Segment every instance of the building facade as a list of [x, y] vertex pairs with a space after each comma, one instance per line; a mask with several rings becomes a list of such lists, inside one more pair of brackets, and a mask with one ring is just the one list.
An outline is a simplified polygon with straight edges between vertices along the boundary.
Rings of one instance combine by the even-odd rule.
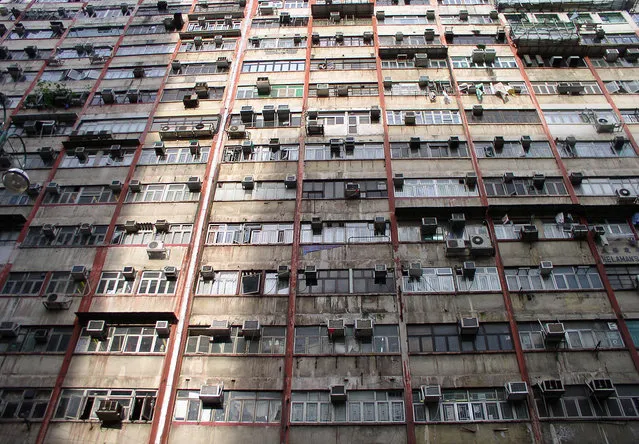
[[15, 443], [340, 443], [631, 443], [639, 437], [639, 205], [639, 16], [627, 0], [522, 1], [498, 0], [289, 0], [111, 1], [73, 2], [0, 0], [0, 89], [4, 113], [0, 167], [24, 169], [31, 182], [24, 194], [0, 188], [0, 442]]

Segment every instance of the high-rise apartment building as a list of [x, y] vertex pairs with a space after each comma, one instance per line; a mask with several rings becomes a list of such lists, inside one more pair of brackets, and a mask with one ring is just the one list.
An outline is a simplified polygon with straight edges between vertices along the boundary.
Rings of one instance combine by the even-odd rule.
[[[323, 444], [530, 443], [633, 443], [639, 435], [639, 204], [639, 15], [626, 0], [202, 0], [0, 1], [0, 92], [5, 115], [0, 163], [6, 187], [0, 189], [0, 433], [1, 443], [319, 443]], [[15, 193], [9, 178], [29, 178], [27, 191]]]

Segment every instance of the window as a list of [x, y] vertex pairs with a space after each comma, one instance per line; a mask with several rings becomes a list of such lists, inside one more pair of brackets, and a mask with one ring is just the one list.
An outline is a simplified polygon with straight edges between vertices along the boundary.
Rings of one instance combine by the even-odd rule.
[[239, 279], [237, 271], [216, 271], [213, 279], [207, 280], [200, 278], [197, 285], [196, 295], [235, 295], [238, 291], [238, 283]]
[[342, 181], [305, 181], [303, 183], [303, 190], [302, 199], [344, 199], [346, 185], [351, 183], [359, 185], [359, 198], [386, 198], [388, 195], [386, 180], [364, 180]]
[[400, 353], [399, 331], [397, 325], [384, 325], [376, 324], [373, 329], [372, 337], [365, 338], [356, 337], [353, 326], [346, 326], [344, 336], [333, 338], [329, 337], [327, 326], [295, 326], [295, 338], [294, 353], [304, 355], [343, 354], [353, 354], [364, 353], [369, 354]]
[[27, 295], [38, 295], [42, 288], [46, 276], [46, 272], [10, 272], [1, 293], [4, 294]]
[[475, 151], [478, 158], [553, 158], [552, 151], [548, 142], [535, 141], [531, 142], [529, 148], [524, 149], [520, 141], [505, 141], [501, 148], [496, 148], [493, 141], [474, 141]]
[[272, 61], [244, 61], [242, 68], [242, 72], [281, 72], [300, 71], [304, 71], [305, 67], [305, 61], [301, 60], [293, 60], [279, 61], [276, 60]]
[[182, 164], [204, 164], [208, 162], [210, 147], [206, 146], [201, 146], [197, 154], [191, 154], [189, 147], [165, 147], [165, 155], [161, 156], [157, 155], [154, 149], [144, 149], [137, 164], [141, 165], [149, 165]]
[[413, 407], [416, 422], [472, 422], [487, 421], [520, 420], [528, 418], [528, 410], [526, 401], [510, 402], [506, 400], [506, 394], [504, 388], [491, 388], [483, 389], [479, 388], [470, 390], [456, 389], [442, 389], [442, 401], [425, 406], [420, 400], [420, 391], [413, 391]]
[[266, 120], [261, 113], [253, 113], [250, 121], [244, 121], [240, 115], [235, 114], [231, 116], [231, 125], [244, 125], [250, 128], [263, 128], [286, 127], [299, 127], [301, 124], [301, 113], [289, 113], [285, 118], [283, 115], [281, 120], [278, 112], [275, 114], [273, 120]]
[[344, 269], [342, 270], [317, 270], [317, 279], [313, 280], [307, 279], [303, 272], [298, 275], [298, 294], [356, 294], [379, 293], [395, 293], [395, 281], [393, 271], [388, 271], [386, 279], [375, 279], [373, 269]]
[[116, 226], [111, 244], [134, 245], [145, 245], [154, 240], [162, 241], [166, 244], [188, 244], [190, 241], [193, 227], [192, 224], [170, 224], [168, 232], [162, 232], [154, 231], [151, 224], [139, 224], [140, 228], [136, 233], [127, 233], [123, 226]]
[[[559, 94], [558, 85], [563, 82], [533, 82], [532, 84], [535, 94], [544, 95], [555, 94]], [[589, 95], [602, 94], [602, 92], [599, 86], [596, 82], [570, 82], [570, 85], [578, 85], [583, 87], [583, 94]]]
[[[381, 63], [382, 69], [411, 69], [415, 68], [414, 59], [399, 59], [397, 60], [382, 60]], [[430, 57], [427, 61], [427, 68], [447, 68], [448, 66], [446, 59], [430, 59]]]
[[158, 336], [154, 326], [149, 327], [137, 326], [114, 326], [108, 328], [107, 337], [103, 340], [91, 337], [83, 327], [75, 349], [75, 353], [163, 353], [167, 350], [168, 338]]
[[413, 293], [417, 292], [424, 293], [438, 293], [443, 292], [452, 293], [455, 291], [453, 274], [452, 268], [422, 268], [422, 274], [419, 278], [415, 277], [404, 276], [403, 279], [402, 288], [405, 293]]
[[[566, 334], [565, 340], [558, 344], [550, 344], [547, 348], [553, 350], [557, 348], [566, 349], [601, 349], [624, 348], [625, 346], [618, 329], [616, 322], [600, 321], [568, 321], [563, 323]], [[524, 350], [542, 350], [546, 349], [542, 328], [543, 322], [532, 322], [530, 323], [519, 323], [518, 327], [521, 344]]]
[[43, 203], [46, 204], [73, 204], [77, 205], [86, 204], [113, 203], [118, 199], [116, 197], [108, 186], [62, 186], [60, 189], [60, 194], [46, 193]]
[[[458, 111], [450, 110], [430, 110], [428, 111], [413, 111], [415, 118], [415, 125], [433, 125], [456, 124], [461, 124], [461, 119]], [[386, 111], [386, 114], [388, 125], [405, 125], [405, 119], [407, 111]]]
[[[177, 101], [182, 102], [185, 96], [189, 96], [196, 93], [193, 88], [180, 88], [178, 89], [164, 89], [161, 99], [161, 102], [168, 102]], [[209, 87], [209, 96], [203, 100], [221, 100], [223, 96], [224, 91], [224, 87]]]
[[436, 241], [441, 241], [449, 239], [460, 239], [469, 241], [472, 236], [479, 235], [486, 237], [490, 236], [485, 225], [472, 221], [467, 221], [464, 227], [460, 228], [454, 227], [447, 221], [445, 221], [439, 218], [435, 234], [423, 234], [421, 231], [421, 225], [419, 222], [407, 221], [398, 221], [398, 235], [400, 242], [413, 242]]
[[176, 280], [169, 280], [168, 281], [163, 271], [143, 271], [138, 289], [137, 294], [162, 294], [167, 295], [174, 294], [176, 289]]
[[0, 390], [0, 419], [15, 419], [27, 421], [38, 421], [43, 419], [51, 396], [52, 390], [48, 389], [19, 389], [5, 388]]
[[[540, 238], [547, 239], [572, 239], [572, 230], [573, 224], [571, 218], [570, 222], [558, 223], [555, 221], [543, 221], [542, 226], [542, 230], [539, 231]], [[495, 225], [495, 233], [498, 240], [519, 240], [522, 226], [526, 225], [530, 225], [530, 220], [522, 221], [513, 221], [509, 219], [504, 223]]]
[[59, 402], [54, 414], [54, 420], [98, 420], [96, 412], [102, 400], [110, 400], [117, 401], [122, 407], [124, 421], [152, 421], [157, 392], [153, 390], [107, 389], [62, 389]]
[[[471, 57], [461, 56], [451, 56], [451, 60], [454, 68], [503, 68], [501, 69], [507, 68], [511, 69], [513, 68], [517, 68], [517, 64], [514, 57], [496, 57], [494, 62], [490, 63], [477, 63], [473, 62]], [[494, 36], [493, 39], [494, 42]]]
[[90, 131], [92, 131], [96, 134], [102, 131], [110, 131], [115, 134], [132, 133], [140, 133], [145, 130], [147, 123], [147, 118], [137, 118], [133, 117], [129, 119], [111, 119], [93, 120], [88, 116], [80, 122], [77, 130], [81, 134], [85, 134]]
[[245, 153], [241, 146], [228, 146], [224, 148], [223, 161], [226, 162], [246, 162], [253, 161], [257, 162], [278, 161], [297, 161], [299, 154], [299, 145], [280, 145], [278, 150], [274, 151], [269, 145], [254, 145], [251, 153]]
[[344, 59], [312, 59], [310, 70], [313, 71], [349, 70], [376, 70], [376, 62], [374, 58], [346, 58]]
[[271, 89], [269, 94], [262, 95], [258, 94], [257, 87], [252, 85], [248, 86], [239, 86], [237, 89], [237, 93], [236, 98], [240, 99], [263, 98], [284, 98], [303, 97], [303, 93], [304, 85], [271, 85]]
[[458, 325], [454, 324], [430, 325], [408, 325], [407, 330], [409, 353], [449, 352], [500, 351], [513, 351], [512, 337], [507, 323], [480, 323], [479, 332], [474, 336], [461, 336]]
[[[378, 85], [373, 83], [367, 84], [340, 84], [328, 84], [328, 91], [329, 97], [347, 96], [351, 97], [358, 96], [378, 96], [379, 92]], [[317, 97], [318, 93], [317, 88], [318, 84], [309, 85], [309, 97]], [[344, 94], [344, 87], [346, 92]]]
[[354, 148], [348, 148], [343, 144], [338, 146], [325, 144], [305, 144], [305, 160], [335, 160], [376, 159], [384, 159], [384, 150], [383, 143], [368, 142], [364, 143], [355, 143]]
[[188, 75], [211, 74], [216, 74], [220, 72], [225, 72], [222, 70], [217, 68], [217, 63], [182, 63], [179, 71], [177, 72], [170, 71], [171, 76], [179, 75], [184, 76]]
[[457, 275], [457, 288], [459, 292], [493, 291], [500, 291], [501, 289], [498, 272], [496, 267], [477, 267], [473, 279], [467, 278], [458, 272]]
[[204, 128], [211, 128], [211, 132], [217, 132], [219, 120], [219, 115], [195, 116], [189, 116], [177, 115], [179, 116], [167, 117], [154, 117], [150, 131], [157, 132], [168, 130], [172, 127], [175, 128], [181, 126]]
[[42, 227], [36, 226], [31, 226], [23, 243], [22, 247], [81, 246], [103, 245], [108, 226], [92, 226], [91, 230], [91, 234], [81, 234], [79, 226], [54, 226], [54, 237], [49, 237], [43, 234]]
[[47, 284], [45, 292], [46, 294], [55, 293], [62, 295], [81, 295], [85, 293], [88, 285], [85, 281], [78, 281], [72, 278], [69, 272], [63, 271], [65, 272], [52, 272], [51, 276]]
[[314, 233], [310, 223], [302, 223], [301, 230], [301, 243], [305, 244], [340, 243], [359, 243], [390, 242], [390, 228], [387, 223], [383, 233], [375, 231], [374, 224], [371, 220], [371, 222], [325, 222], [320, 233]]
[[575, 267], [567, 266], [557, 266], [552, 269], [551, 275], [545, 276], [541, 276], [539, 268], [516, 268], [504, 269], [509, 291], [525, 291], [538, 290], [542, 291], [559, 290], [572, 290], [603, 289], [603, 285], [595, 266], [579, 266]]
[[395, 188], [395, 196], [398, 198], [414, 198], [437, 197], [462, 196], [466, 197], [473, 196], [478, 196], [478, 190], [476, 186], [471, 187], [465, 184], [465, 179], [405, 179], [401, 189]]
[[[32, 326], [20, 328], [16, 337], [4, 337], [0, 338], [0, 353], [20, 352], [23, 353], [62, 353], [67, 350], [73, 331], [73, 327], [43, 327]], [[36, 332], [39, 338], [36, 341]], [[43, 334], [47, 337], [42, 339]]]
[[580, 185], [574, 186], [576, 194], [590, 196], [615, 196], [617, 191], [624, 188], [629, 190], [636, 195], [639, 191], [639, 178], [634, 177], [624, 178], [610, 178], [601, 177], [597, 178], [584, 178]]
[[540, 120], [536, 110], [484, 110], [481, 116], [475, 116], [472, 110], [466, 110], [466, 116], [470, 124], [471, 123], [508, 123], [531, 124], [535, 124], [540, 123]]
[[[123, 30], [123, 26], [107, 26], [91, 27], [73, 26], [69, 31], [67, 37], [72, 38], [100, 37], [118, 36], [122, 34]], [[162, 24], [162, 32], [165, 32], [164, 27]]]
[[610, 158], [617, 157], [635, 157], [636, 154], [632, 146], [629, 142], [625, 142], [620, 148], [615, 147], [613, 143], [609, 141], [577, 141], [574, 146], [570, 146], [564, 141], [558, 141], [557, 146], [558, 150], [562, 158], [586, 158], [590, 157], [597, 158], [606, 157]]
[[[549, 125], [558, 124], [558, 125], [573, 124], [594, 124], [593, 117], [583, 111], [544, 111], [543, 115], [546, 121]], [[599, 118], [605, 118], [610, 122], [617, 123], [618, 119], [612, 110], [596, 110], [595, 115]]]
[[[114, 67], [108, 69], [106, 73], [104, 78], [109, 80], [118, 79], [131, 79], [135, 78], [133, 71], [135, 67]], [[166, 73], [166, 66], [144, 66], [144, 78], [154, 78], [163, 77]], [[118, 102], [119, 103], [125, 99], [120, 98]], [[152, 94], [150, 93], [154, 91], [148, 91], [147, 94]]]
[[[378, 25], [399, 24], [428, 24], [429, 22], [426, 16], [420, 15], [396, 15], [390, 16], [386, 15], [383, 21], [379, 22]], [[387, 0], [381, 0], [376, 3], [379, 5], [390, 6], [391, 2]], [[415, 2], [411, 1], [410, 4], [416, 4]]]
[[192, 192], [189, 188], [187, 184], [143, 184], [139, 192], [134, 192], [129, 189], [125, 202], [132, 203], [155, 202], [168, 202], [191, 201], [197, 201], [200, 197], [200, 191]]
[[504, 182], [502, 178], [490, 178], [484, 178], [484, 184], [487, 196], [494, 197], [525, 196], [529, 195], [533, 196], [542, 195], [568, 195], [563, 179], [559, 178], [546, 178], [542, 187], [538, 188], [533, 185], [532, 179], [524, 178], [516, 178], [509, 182]]
[[230, 337], [214, 337], [206, 334], [206, 331], [199, 331], [195, 329], [190, 330], [185, 353], [224, 354], [285, 354], [286, 332], [286, 327], [276, 326], [263, 326], [259, 337], [254, 338], [242, 336], [240, 327], [232, 327]]
[[254, 200], [291, 200], [296, 198], [296, 189], [287, 189], [283, 181], [280, 182], [254, 182], [254, 186], [253, 190], [244, 190], [240, 182], [218, 182], [217, 188], [215, 194], [214, 201], [231, 201]]
[[290, 244], [293, 240], [293, 224], [270, 224], [249, 223], [245, 224], [233, 224], [209, 225], [207, 239], [207, 244], [251, 244], [255, 245], [264, 244]]
[[636, 418], [639, 414], [639, 388], [635, 385], [615, 385], [617, 393], [603, 400], [598, 400], [590, 395], [590, 391], [585, 385], [579, 386], [565, 386], [566, 393], [554, 402], [545, 401], [538, 390], [534, 390], [537, 409], [541, 418], [557, 417], [562, 418], [596, 418], [600, 419], [609, 418], [622, 418], [629, 417]]
[[254, 423], [279, 423], [281, 419], [281, 394], [277, 392], [270, 392], [264, 391], [256, 392], [224, 391], [224, 403], [222, 407], [204, 404], [199, 398], [199, 391], [193, 390], [178, 390], [173, 419], [175, 421], [200, 422]]
[[120, 57], [124, 56], [141, 55], [168, 54], [172, 54], [175, 48], [175, 43], [166, 43], [162, 44], [155, 44], [120, 46], [117, 51], [116, 56]]
[[92, 152], [86, 149], [85, 153], [87, 154], [86, 159], [81, 160], [73, 154], [65, 153], [64, 157], [59, 165], [59, 168], [73, 168], [96, 167], [104, 167], [115, 166], [113, 167], [129, 166], [132, 162], [134, 155], [134, 151], [123, 151], [122, 156], [114, 158], [106, 151], [97, 151]]
[[291, 17], [291, 20], [289, 24], [281, 24], [279, 18], [254, 18], [251, 23], [251, 27], [256, 29], [265, 28], [292, 27], [306, 27], [308, 23], [309, 17]]
[[111, 295], [132, 293], [133, 289], [133, 280], [127, 280], [121, 272], [102, 272], [100, 280], [95, 294]]
[[28, 195], [24, 194], [17, 194], [9, 191], [4, 188], [0, 188], [0, 205], [31, 205], [32, 201]]
[[291, 423], [337, 423], [341, 422], [352, 423], [381, 422], [404, 422], [404, 406], [403, 395], [401, 391], [375, 391], [353, 390], [347, 392], [347, 402], [343, 404], [330, 403], [329, 392], [308, 392], [294, 391], [291, 396]]
[[605, 268], [607, 277], [611, 285], [614, 290], [634, 290], [638, 288], [639, 280], [638, 282], [637, 276], [639, 276], [639, 266], [631, 265], [607, 265]]

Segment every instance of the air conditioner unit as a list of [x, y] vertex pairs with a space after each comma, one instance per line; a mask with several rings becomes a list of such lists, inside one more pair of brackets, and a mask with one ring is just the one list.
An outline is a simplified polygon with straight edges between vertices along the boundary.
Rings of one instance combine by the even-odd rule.
[[271, 87], [270, 82], [268, 77], [258, 77], [256, 83], [258, 94], [259, 95], [266, 95], [270, 94], [271, 90]]
[[56, 234], [56, 226], [53, 224], [44, 224], [41, 229], [42, 234], [46, 237], [46, 238], [51, 239], [55, 238]]
[[124, 266], [122, 270], [122, 274], [126, 281], [127, 280], [134, 280], [136, 276], [136, 271], [134, 267], [132, 266]]
[[438, 222], [436, 217], [425, 217], [421, 219], [420, 231], [422, 235], [427, 236], [431, 236], [437, 234]]
[[183, 96], [183, 103], [184, 107], [188, 109], [193, 108], [197, 108], [199, 105], [199, 99], [198, 95], [194, 93], [195, 94], [187, 94]]
[[424, 403], [424, 404], [437, 403], [441, 400], [442, 395], [441, 386], [439, 385], [421, 385], [420, 388], [420, 401]]
[[316, 266], [312, 265], [307, 265], [304, 270], [305, 280], [308, 281], [316, 281], [318, 276], [317, 270]]
[[618, 150], [622, 149], [625, 145], [626, 144], [626, 140], [624, 136], [620, 135], [616, 136], [614, 136], [612, 143], [614, 148]]
[[85, 329], [86, 333], [93, 338], [96, 338], [102, 340], [106, 337], [107, 332], [107, 328], [105, 320], [89, 320]]
[[563, 323], [556, 322], [554, 323], [545, 323], [543, 333], [545, 342], [550, 343], [558, 343], [563, 341], [565, 337], [565, 331]]
[[616, 394], [616, 390], [611, 380], [606, 378], [596, 379], [594, 378], [589, 380], [586, 384], [588, 387], [592, 396], [599, 399], [604, 399]]
[[6, 338], [9, 337], [17, 337], [19, 332], [20, 326], [19, 324], [14, 322], [5, 321], [0, 323], [0, 337]]
[[279, 280], [288, 280], [290, 276], [290, 267], [287, 265], [279, 265], [277, 271], [277, 276]]
[[103, 88], [101, 91], [100, 96], [102, 100], [105, 104], [111, 104], [115, 103], [116, 99], [115, 93], [114, 89], [110, 88]]
[[241, 184], [243, 189], [246, 190], [253, 190], [255, 182], [253, 176], [245, 176], [242, 181]]
[[311, 136], [316, 135], [323, 135], [324, 133], [324, 127], [323, 123], [319, 123], [318, 119], [313, 119], [309, 118], [307, 122], [307, 135]]
[[451, 226], [455, 229], [460, 229], [465, 227], [466, 220], [465, 218], [465, 214], [463, 213], [452, 213], [451, 215], [450, 222]]
[[404, 114], [404, 121], [405, 125], [409, 125], [412, 126], [416, 125], [416, 116], [414, 111], [405, 111]]
[[89, 272], [85, 266], [81, 265], [74, 265], [71, 270], [71, 276], [74, 281], [86, 281], [88, 278]]
[[209, 333], [214, 337], [230, 337], [231, 333], [231, 323], [227, 320], [213, 320], [211, 325], [209, 328]]
[[117, 193], [121, 192], [122, 188], [122, 182], [118, 180], [115, 180], [110, 183], [109, 187], [112, 192]]
[[141, 191], [141, 185], [140, 181], [136, 179], [133, 179], [129, 181], [129, 190], [133, 193], [137, 193]]
[[386, 279], [388, 273], [386, 264], [377, 264], [375, 265], [374, 274], [374, 278], [377, 282], [377, 280], [382, 280]]
[[633, 204], [637, 201], [636, 197], [638, 197], [630, 190], [626, 188], [621, 188], [616, 190], [617, 200], [618, 204]]
[[395, 173], [394, 177], [393, 178], [393, 184], [396, 189], [400, 190], [403, 188], [404, 184], [404, 177], [403, 173]]
[[334, 153], [339, 154], [344, 146], [344, 140], [339, 138], [331, 138], [329, 142], [331, 152]]
[[331, 319], [327, 321], [327, 327], [329, 338], [334, 339], [332, 338], [343, 337], [345, 333], [345, 327], [343, 319]]
[[597, 133], [612, 133], [615, 129], [616, 125], [615, 122], [605, 117], [595, 114], [595, 126]]
[[149, 259], [164, 259], [167, 251], [165, 247], [163, 242], [159, 241], [151, 241], [147, 246], [146, 250]]
[[520, 239], [524, 241], [534, 241], [538, 240], [539, 235], [538, 230], [536, 226], [531, 224], [526, 224], [528, 225], [523, 225], [520, 230]]
[[347, 398], [345, 386], [343, 385], [334, 385], [330, 386], [330, 390], [329, 394], [331, 403], [339, 403], [346, 402]]
[[376, 216], [374, 219], [374, 231], [375, 235], [383, 235], [386, 233], [386, 229], [387, 223], [386, 218], [383, 216]]
[[199, 177], [195, 176], [189, 177], [189, 178], [187, 182], [187, 186], [190, 192], [197, 192], [201, 191], [202, 183]]
[[85, 235], [91, 235], [93, 232], [93, 225], [89, 223], [81, 223], [78, 229], [80, 234]]
[[42, 297], [42, 302], [45, 308], [49, 310], [65, 310], [69, 308], [73, 299], [69, 296], [65, 296], [55, 293], [51, 293]]
[[165, 276], [167, 280], [173, 281], [177, 279], [179, 273], [178, 269], [174, 266], [165, 266], [163, 270], [164, 276]]
[[[138, 103], [140, 94], [140, 90], [138, 89], [129, 89], [126, 94], [126, 96], [129, 101], [129, 103], [134, 104]], [[142, 71], [143, 73], [143, 68]]]
[[465, 261], [467, 262], [463, 262], [462, 269], [462, 274], [464, 278], [470, 279], [474, 279], [476, 271], [476, 267], [475, 262], [469, 261]]
[[577, 186], [581, 185], [581, 184], [583, 180], [584, 176], [582, 172], [571, 172], [569, 178], [572, 185]]
[[261, 329], [260, 322], [256, 320], [244, 320], [242, 327], [241, 332], [244, 337], [259, 337], [261, 333]]
[[316, 90], [317, 92], [317, 97], [329, 97], [329, 85], [327, 84], [317, 84]]
[[245, 140], [241, 142], [242, 152], [245, 155], [249, 155], [253, 153], [254, 143], [250, 140]]
[[101, 400], [95, 413], [99, 420], [105, 423], [116, 423], [122, 421], [123, 417], [123, 409], [121, 404], [116, 400], [112, 400], [104, 399]]
[[408, 266], [408, 273], [409, 277], [414, 278], [419, 278], [423, 275], [423, 271], [422, 264], [418, 262], [413, 262], [415, 263], [409, 263]]
[[34, 331], [34, 335], [33, 336], [36, 343], [38, 343], [42, 344], [47, 342], [49, 338], [50, 330], [48, 329], [38, 329]]
[[347, 153], [351, 153], [354, 151], [355, 145], [355, 138], [351, 136], [344, 138], [344, 146]]
[[262, 116], [264, 121], [267, 122], [273, 122], [275, 119], [275, 106], [273, 105], [264, 105], [264, 106], [262, 110]]
[[170, 326], [169, 321], [163, 320], [159, 320], [161, 321], [156, 321], [155, 328], [157, 335], [163, 337], [169, 336], [170, 332]]
[[208, 99], [209, 97], [209, 87], [207, 82], [196, 82], [194, 86], [194, 91], [199, 99]]
[[287, 175], [284, 182], [285, 184], [285, 188], [288, 189], [295, 189], [297, 186], [297, 182], [296, 175]]
[[532, 182], [534, 187], [537, 189], [543, 189], [543, 188], [545, 181], [545, 175], [543, 174], [534, 174], [532, 178]]
[[158, 141], [154, 142], [153, 147], [155, 151], [156, 156], [163, 157], [166, 155], [166, 149], [165, 145], [163, 141]]
[[445, 248], [446, 256], [454, 256], [461, 255], [465, 254], [466, 250], [466, 245], [464, 239], [447, 239], [446, 241]]
[[215, 272], [213, 266], [209, 265], [202, 265], [200, 268], [200, 275], [203, 280], [210, 280], [214, 279], [215, 275]]
[[491, 256], [495, 254], [495, 250], [488, 235], [472, 235], [470, 238], [470, 254], [474, 256]]
[[565, 392], [565, 388], [562, 381], [558, 379], [547, 379], [539, 382], [538, 386], [544, 399], [549, 400], [555, 400], [560, 398]]
[[386, 89], [390, 89], [392, 86], [392, 78], [390, 77], [384, 77], [383, 82], [383, 87]]
[[592, 230], [594, 233], [595, 237], [599, 238], [606, 235], [606, 231], [607, 233], [605, 226], [601, 225], [597, 225], [593, 227]]
[[165, 233], [169, 231], [170, 227], [170, 225], [168, 221], [163, 219], [159, 219], [155, 222], [154, 226], [155, 225], [156, 232], [161, 233]]
[[320, 235], [323, 227], [322, 219], [318, 216], [313, 216], [311, 220], [311, 228], [314, 235]]
[[540, 264], [540, 274], [543, 276], [549, 276], [551, 273], [553, 269], [553, 265], [551, 261], [541, 261]]
[[503, 175], [503, 182], [506, 183], [512, 183], [515, 178], [515, 174], [512, 172], [505, 172]]
[[460, 329], [461, 335], [467, 336], [476, 335], [479, 329], [479, 321], [477, 317], [463, 317], [460, 321]]
[[137, 233], [139, 230], [139, 224], [135, 221], [126, 221], [124, 225], [125, 232], [130, 234]]
[[481, 105], [473, 105], [472, 112], [473, 116], [474, 116], [478, 117], [483, 115], [483, 106]]
[[474, 172], [467, 172], [466, 175], [465, 180], [465, 184], [470, 188], [474, 188], [477, 184], [477, 174]]
[[242, 139], [246, 137], [246, 127], [243, 125], [230, 125], [227, 131], [228, 137], [231, 139]]
[[360, 185], [357, 183], [353, 183], [349, 182], [345, 184], [345, 197], [348, 199], [352, 199], [359, 198], [360, 196]]
[[342, 85], [337, 85], [337, 96], [341, 97], [345, 97], [349, 95], [349, 86], [344, 84], [340, 84]]
[[528, 390], [527, 383], [522, 381], [518, 381], [516, 382], [509, 382], [505, 385], [506, 395], [508, 401], [518, 401], [526, 399], [528, 394]]
[[203, 404], [208, 405], [222, 405], [224, 401], [223, 383], [213, 385], [203, 385], [200, 390], [199, 397]]
[[357, 319], [355, 322], [355, 337], [371, 337], [373, 333], [373, 321], [370, 319]]
[[583, 240], [587, 238], [588, 231], [588, 226], [584, 224], [578, 224], [572, 226], [572, 231], [573, 239], [579, 240]]

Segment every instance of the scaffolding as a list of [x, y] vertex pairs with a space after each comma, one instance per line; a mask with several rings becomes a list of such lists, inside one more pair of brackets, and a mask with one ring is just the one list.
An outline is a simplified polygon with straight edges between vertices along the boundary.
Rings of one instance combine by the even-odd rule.
[[501, 12], [565, 12], [588, 11], [616, 11], [623, 10], [630, 11], [633, 7], [636, 0], [495, 0], [495, 6]]

